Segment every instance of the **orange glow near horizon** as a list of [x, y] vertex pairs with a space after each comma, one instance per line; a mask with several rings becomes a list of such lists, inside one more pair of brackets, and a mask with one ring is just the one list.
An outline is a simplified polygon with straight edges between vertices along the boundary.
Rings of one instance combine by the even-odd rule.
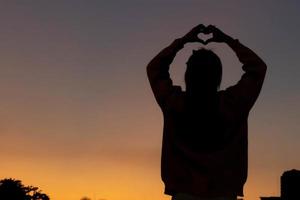
[[[33, 185], [38, 187], [53, 199], [61, 199], [68, 200], [79, 199], [84, 196], [88, 196], [94, 200], [101, 199], [121, 200], [158, 199], [170, 200], [170, 197], [163, 194], [163, 185], [160, 178], [160, 156], [159, 147], [146, 150], [141, 150], [142, 147], [123, 147], [123, 150], [119, 148], [109, 150], [107, 147], [104, 153], [100, 145], [91, 150], [85, 147], [81, 148], [85, 155], [59, 155], [55, 148], [46, 150], [45, 155], [30, 153], [31, 156], [25, 156], [26, 153], [16, 152], [14, 156], [8, 156], [0, 153], [0, 156], [7, 161], [1, 164], [1, 174], [13, 174], [12, 178], [19, 179], [26, 185]], [[273, 171], [263, 167], [263, 164], [257, 163], [251, 163], [252, 159], [250, 151], [250, 167], [248, 180], [245, 186], [245, 200], [254, 200], [261, 196], [279, 196], [279, 177], [283, 171]], [[137, 148], [144, 152], [145, 153], [137, 153]], [[160, 143], [160, 139], [151, 141]], [[0, 178], [8, 178], [6, 175]], [[46, 151], [50, 151], [47, 156]]]
[[[51, 199], [61, 199], [68, 200], [79, 199], [82, 197], [87, 196], [93, 199], [132, 200], [147, 199], [170, 199], [170, 197], [163, 194], [163, 186], [159, 176], [159, 165], [155, 168], [136, 166], [131, 165], [125, 166], [123, 162], [119, 169], [120, 163], [105, 163], [97, 161], [85, 161], [82, 163], [69, 162], [67, 167], [64, 161], [53, 163], [50, 166], [51, 161], [46, 161], [43, 159], [37, 160], [38, 164], [26, 159], [18, 159], [17, 163], [15, 160], [6, 165], [2, 165], [1, 169], [2, 173], [9, 174], [15, 173], [13, 178], [21, 180], [24, 185], [33, 185], [38, 187], [44, 192], [49, 195]], [[245, 190], [246, 200], [258, 199], [258, 194], [263, 194], [262, 191], [268, 196], [278, 196], [279, 191], [277, 191], [279, 186], [275, 184], [269, 184], [267, 180], [262, 180], [264, 176], [256, 175], [251, 177], [246, 185]]]

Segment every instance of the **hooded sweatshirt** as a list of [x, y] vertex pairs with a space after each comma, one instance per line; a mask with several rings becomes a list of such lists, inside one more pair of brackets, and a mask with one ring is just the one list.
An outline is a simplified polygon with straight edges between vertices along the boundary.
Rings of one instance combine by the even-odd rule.
[[147, 73], [150, 84], [156, 100], [162, 111], [163, 117], [163, 133], [161, 163], [161, 176], [165, 186], [165, 194], [174, 195], [177, 193], [185, 193], [195, 195], [202, 197], [239, 196], [243, 196], [243, 187], [247, 179], [248, 153], [248, 131], [247, 122], [249, 113], [255, 102], [260, 92], [264, 79], [266, 71], [266, 65], [253, 51], [243, 45], [237, 40], [231, 40], [227, 42], [229, 46], [236, 54], [241, 63], [244, 73], [236, 85], [230, 87], [225, 90], [216, 92], [214, 104], [216, 113], [215, 117], [211, 118], [209, 112], [205, 109], [205, 105], [199, 106], [193, 110], [189, 104], [186, 92], [182, 90], [180, 86], [173, 85], [169, 72], [169, 68], [177, 52], [184, 47], [184, 43], [182, 39], [176, 39], [173, 43], [164, 49], [156, 56], [151, 60], [147, 67]]

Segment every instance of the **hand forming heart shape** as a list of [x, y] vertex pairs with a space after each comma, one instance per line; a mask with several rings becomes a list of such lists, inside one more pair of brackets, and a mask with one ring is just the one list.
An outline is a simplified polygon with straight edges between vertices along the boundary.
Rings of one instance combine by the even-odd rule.
[[[205, 45], [206, 45], [211, 42], [223, 42], [231, 40], [232, 38], [224, 33], [220, 30], [214, 26], [212, 25], [207, 26], [207, 27], [202, 24], [200, 24], [187, 33], [183, 38], [185, 42], [199, 42]], [[204, 38], [205, 40], [201, 39]], [[212, 33], [212, 37], [211, 35]]]
[[211, 33], [206, 33], [200, 32], [197, 36], [198, 38], [204, 42], [204, 44], [207, 44], [207, 41], [211, 40], [212, 38], [213, 40], [213, 34]]

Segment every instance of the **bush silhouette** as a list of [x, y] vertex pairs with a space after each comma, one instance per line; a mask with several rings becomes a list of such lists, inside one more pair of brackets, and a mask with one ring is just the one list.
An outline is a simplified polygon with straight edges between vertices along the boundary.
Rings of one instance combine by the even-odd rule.
[[88, 197], [83, 197], [79, 200], [92, 200]]
[[38, 187], [30, 186], [24, 186], [20, 180], [17, 180], [9, 178], [10, 179], [6, 179], [0, 180], [0, 199], [3, 200], [50, 200], [50, 198], [45, 194], [40, 191]]

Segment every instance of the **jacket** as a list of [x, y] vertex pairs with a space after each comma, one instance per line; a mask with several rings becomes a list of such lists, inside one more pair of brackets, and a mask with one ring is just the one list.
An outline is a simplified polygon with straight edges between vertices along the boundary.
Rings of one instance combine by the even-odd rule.
[[[183, 48], [185, 43], [180, 39], [176, 39], [172, 44], [164, 49], [156, 56], [151, 60], [147, 67], [147, 73], [150, 84], [156, 100], [162, 111], [164, 120], [161, 162], [161, 176], [165, 186], [165, 194], [172, 195], [176, 193], [186, 193], [204, 197], [233, 196], [243, 196], [243, 187], [247, 178], [248, 154], [248, 126], [247, 122], [249, 113], [259, 94], [263, 83], [266, 71], [266, 65], [253, 51], [243, 45], [237, 40], [233, 40], [227, 43], [233, 49], [242, 65], [244, 73], [237, 84], [217, 93], [216, 107], [220, 117], [220, 121], [215, 124], [210, 124], [212, 132], [208, 128], [194, 127], [188, 122], [191, 120], [186, 113], [187, 107], [186, 92], [182, 91], [181, 87], [173, 85], [169, 72], [169, 68], [177, 52]], [[218, 142], [202, 137], [200, 137], [205, 134], [210, 134], [218, 137], [218, 135], [222, 136]], [[197, 118], [197, 115], [192, 115], [193, 118]]]

